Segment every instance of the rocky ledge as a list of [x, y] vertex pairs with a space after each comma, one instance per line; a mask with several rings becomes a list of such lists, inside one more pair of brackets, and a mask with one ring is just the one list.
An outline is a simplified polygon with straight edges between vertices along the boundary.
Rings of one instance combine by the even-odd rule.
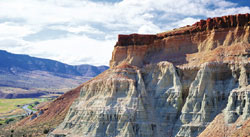
[[243, 14], [231, 15], [219, 17], [209, 18], [205, 20], [201, 20], [190, 26], [190, 25], [177, 29], [176, 29], [173, 31], [166, 32], [158, 34], [158, 38], [162, 38], [171, 36], [180, 35], [190, 34], [200, 32], [207, 31], [215, 29], [232, 28], [239, 26], [250, 26], [250, 14], [246, 13], [248, 14]]
[[122, 46], [137, 45], [148, 45], [153, 43], [156, 38], [156, 35], [145, 35], [137, 34], [123, 35], [119, 34], [121, 35], [118, 35], [118, 41], [116, 45], [117, 46]]
[[169, 31], [157, 34], [158, 35], [139, 34], [121, 35], [123, 34], [118, 35], [118, 41], [116, 45], [116, 46], [120, 46], [139, 45], [148, 45], [153, 44], [154, 40], [161, 39], [172, 36], [181, 35], [192, 34], [194, 33], [207, 31], [220, 29], [231, 28], [246, 26], [250, 26], [250, 15], [248, 12], [247, 14], [243, 14], [231, 15], [219, 17], [209, 18], [205, 20], [201, 20], [190, 26], [190, 25]]

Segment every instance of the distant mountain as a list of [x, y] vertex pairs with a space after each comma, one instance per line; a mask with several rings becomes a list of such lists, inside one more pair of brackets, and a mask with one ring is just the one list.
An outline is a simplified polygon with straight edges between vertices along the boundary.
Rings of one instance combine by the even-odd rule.
[[98, 66], [98, 67], [90, 65], [77, 65], [79, 66], [74, 66], [74, 67], [76, 70], [78, 72], [82, 75], [88, 77], [92, 77], [96, 76], [109, 68], [108, 66]]
[[109, 68], [110, 67], [104, 66], [99, 66], [85, 65], [87, 64], [81, 65], [77, 65], [75, 66], [66, 64], [56, 61], [52, 60], [33, 57], [27, 55], [15, 54], [10, 53], [6, 51], [0, 50], [0, 98], [38, 97], [46, 95], [57, 94], [61, 94], [96, 76]]
[[80, 65], [74, 66], [62, 63], [54, 60], [38, 58], [27, 55], [17, 54], [13, 54], [3, 50], [0, 50], [0, 72], [7, 72], [16, 73], [26, 71], [32, 71], [37, 70], [50, 72], [55, 73], [72, 75], [79, 76], [93, 77], [108, 69], [110, 67], [104, 66], [99, 66], [99, 67], [83, 64], [85, 65]]

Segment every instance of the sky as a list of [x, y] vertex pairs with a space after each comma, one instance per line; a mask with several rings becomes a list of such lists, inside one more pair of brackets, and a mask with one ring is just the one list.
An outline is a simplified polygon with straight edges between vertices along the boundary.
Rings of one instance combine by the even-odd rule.
[[87, 64], [98, 65], [108, 65], [112, 55], [112, 51], [117, 40], [118, 34], [130, 34], [132, 33], [153, 34], [162, 32], [187, 25], [190, 25], [201, 19], [232, 14], [245, 13], [250, 13], [250, 4], [249, 0], [0, 0], [0, 49], [19, 54], [27, 54], [32, 56], [56, 60], [73, 65]]

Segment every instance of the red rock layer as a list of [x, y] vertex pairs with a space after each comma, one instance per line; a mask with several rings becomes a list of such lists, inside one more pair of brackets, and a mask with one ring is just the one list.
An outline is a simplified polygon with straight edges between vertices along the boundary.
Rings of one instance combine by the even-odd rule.
[[148, 45], [152, 43], [153, 43], [156, 38], [156, 35], [143, 35], [135, 34], [131, 34], [129, 35], [118, 35], [118, 41], [116, 45], [119, 46], [137, 45]]
[[221, 28], [226, 28], [240, 26], [249, 25], [250, 23], [250, 14], [236, 14], [238, 15], [233, 15], [225, 16], [221, 17], [209, 18], [206, 20], [201, 20], [201, 21], [194, 24], [192, 25], [196, 27], [197, 31], [201, 31], [214, 29]]
[[248, 12], [247, 14], [243, 14], [231, 15], [219, 17], [209, 18], [205, 20], [201, 20], [198, 22], [197, 22], [191, 26], [189, 26], [183, 27], [179, 29], [174, 29], [176, 30], [172, 31], [161, 33], [157, 35], [158, 39], [159, 39], [170, 36], [179, 35], [189, 34], [193, 33], [200, 32], [208, 30], [226, 28], [230, 28], [240, 26], [250, 26], [250, 15]]
[[[235, 123], [230, 124], [226, 124], [224, 121], [224, 117], [223, 113], [219, 113], [214, 119], [207, 127], [199, 136], [200, 137], [249, 137], [250, 135], [250, 119], [243, 121], [242, 121], [240, 117]], [[241, 126], [239, 127], [237, 129], [237, 126]]]
[[[167, 61], [171, 62], [176, 65], [190, 64], [195, 65], [200, 65], [207, 61], [221, 61], [226, 60], [230, 61], [241, 60], [240, 58], [244, 59], [242, 56], [246, 54], [248, 56], [249, 52], [250, 34], [250, 14], [240, 14], [236, 15], [233, 15], [207, 19], [206, 21], [201, 21], [193, 25], [167, 32], [160, 33], [156, 35], [141, 35], [137, 34], [125, 35], [118, 35], [118, 41], [113, 51], [112, 58], [110, 62], [110, 68], [114, 67], [122, 63], [126, 63], [140, 67], [146, 64], [155, 63], [162, 61]], [[203, 56], [214, 53], [213, 50], [220, 47], [224, 47], [224, 51], [230, 51], [227, 56], [221, 55], [215, 56], [211, 55], [211, 57], [207, 58], [203, 58]], [[241, 45], [235, 47], [240, 47], [239, 50], [231, 52], [232, 48], [228, 48], [235, 45]], [[232, 52], [240, 53], [236, 55]]]
[[162, 39], [162, 38], [171, 36], [188, 34], [193, 33], [200, 32], [208, 30], [224, 28], [228, 28], [240, 26], [250, 26], [250, 14], [246, 13], [248, 14], [241, 14], [225, 16], [219, 17], [209, 18], [205, 20], [201, 20], [198, 22], [197, 22], [191, 26], [188, 25], [188, 26], [177, 29], [172, 30], [174, 31], [163, 32], [165, 33], [160, 33], [156, 35], [143, 35], [139, 34], [123, 35], [118, 35], [118, 41], [116, 45], [116, 46], [120, 46], [139, 45], [143, 45], [152, 44], [154, 40], [158, 39]]

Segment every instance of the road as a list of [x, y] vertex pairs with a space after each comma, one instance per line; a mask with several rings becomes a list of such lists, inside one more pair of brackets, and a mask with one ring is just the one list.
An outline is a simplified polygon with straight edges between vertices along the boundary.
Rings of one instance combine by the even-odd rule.
[[0, 117], [0, 119], [7, 118], [15, 118], [16, 117], [28, 115], [33, 112], [33, 113], [37, 112], [28, 108], [28, 106], [31, 104], [27, 104], [23, 106], [22, 109], [24, 109], [26, 113], [17, 115], [6, 116]]
[[23, 106], [22, 109], [24, 109], [26, 112], [26, 114], [29, 114], [33, 112], [33, 113], [37, 112], [28, 108], [29, 104], [27, 104]]

